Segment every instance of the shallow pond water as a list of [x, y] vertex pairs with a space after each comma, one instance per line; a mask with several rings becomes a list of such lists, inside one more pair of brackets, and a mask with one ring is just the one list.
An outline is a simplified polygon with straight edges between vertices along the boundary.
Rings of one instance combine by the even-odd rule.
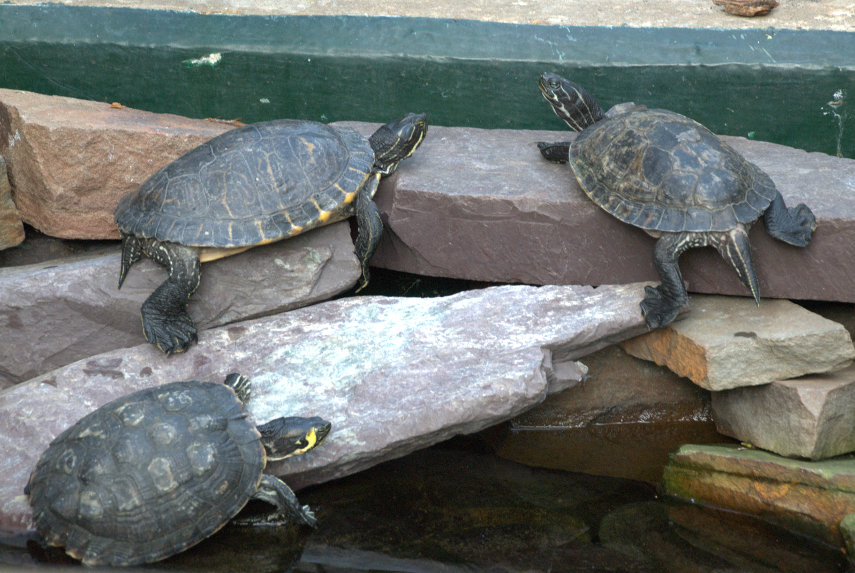
[[[322, 572], [371, 571], [429, 572], [688, 571], [847, 571], [846, 559], [840, 551], [741, 515], [662, 501], [651, 484], [529, 467], [497, 457], [478, 436], [455, 439], [346, 478], [300, 491], [299, 498], [313, 507], [321, 524], [316, 532], [286, 527], [227, 527], [189, 551], [144, 569], [183, 571]], [[0, 564], [50, 568], [77, 566], [58, 549], [45, 549], [32, 534], [3, 539], [0, 543]], [[261, 503], [244, 511], [258, 511]]]

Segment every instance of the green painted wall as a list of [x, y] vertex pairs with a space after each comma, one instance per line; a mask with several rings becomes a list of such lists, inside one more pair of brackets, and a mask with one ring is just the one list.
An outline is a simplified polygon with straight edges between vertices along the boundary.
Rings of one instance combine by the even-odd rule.
[[[688, 114], [718, 133], [747, 136], [810, 150], [836, 154], [841, 123], [843, 128], [840, 146], [844, 156], [855, 158], [855, 34], [826, 32], [554, 27], [404, 18], [225, 16], [178, 12], [56, 6], [0, 6], [0, 87], [111, 102], [142, 109], [199, 117], [235, 118], [248, 122], [287, 117], [332, 121], [341, 120], [386, 121], [407, 111], [426, 111], [433, 124], [497, 128], [564, 129], [537, 91], [536, 82], [541, 70], [558, 71], [587, 87], [605, 108], [627, 99]], [[191, 62], [217, 52], [222, 58], [214, 65]], [[840, 106], [827, 105], [841, 89], [847, 95]]]

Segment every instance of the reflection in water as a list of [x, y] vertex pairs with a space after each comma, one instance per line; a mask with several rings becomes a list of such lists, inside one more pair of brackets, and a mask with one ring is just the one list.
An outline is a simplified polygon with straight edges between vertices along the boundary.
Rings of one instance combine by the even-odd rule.
[[[534, 468], [500, 459], [478, 438], [459, 438], [346, 478], [301, 491], [300, 499], [314, 508], [321, 524], [315, 533], [294, 528], [229, 526], [187, 552], [147, 568], [178, 571], [317, 572], [376, 571], [428, 572], [643, 571], [846, 571], [846, 562], [842, 552], [741, 515], [684, 505], [674, 505], [658, 500], [654, 486], [639, 482]], [[17, 536], [0, 545], [0, 563], [11, 565], [73, 565], [59, 550], [42, 548], [31, 536]]]

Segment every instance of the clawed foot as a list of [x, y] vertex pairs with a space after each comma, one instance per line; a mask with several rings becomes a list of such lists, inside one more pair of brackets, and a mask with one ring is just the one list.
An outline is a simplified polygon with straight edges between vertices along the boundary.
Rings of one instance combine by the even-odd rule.
[[673, 301], [662, 294], [661, 287], [645, 286], [645, 297], [640, 304], [641, 310], [645, 318], [647, 328], [650, 330], [660, 328], [669, 324], [676, 318], [682, 305], [674, 305]]
[[542, 156], [547, 160], [554, 163], [567, 163], [569, 160], [569, 143], [565, 142], [555, 142], [551, 143], [547, 142], [538, 142], [537, 146]]
[[793, 223], [792, 227], [786, 231], [780, 232], [779, 238], [789, 244], [796, 246], [803, 247], [808, 245], [812, 238], [812, 234], [817, 225], [815, 216], [809, 208], [804, 204], [800, 204], [795, 207], [788, 210]]
[[306, 505], [302, 505], [296, 515], [291, 511], [277, 511], [269, 513], [259, 514], [236, 518], [231, 521], [232, 525], [247, 526], [282, 526], [295, 523], [295, 518], [297, 524], [311, 527], [317, 530], [318, 522], [312, 510]]
[[190, 345], [198, 341], [197, 330], [190, 317], [186, 312], [180, 312], [168, 315], [155, 311], [143, 304], [142, 310], [144, 335], [147, 341], [156, 346], [168, 356], [186, 351]]

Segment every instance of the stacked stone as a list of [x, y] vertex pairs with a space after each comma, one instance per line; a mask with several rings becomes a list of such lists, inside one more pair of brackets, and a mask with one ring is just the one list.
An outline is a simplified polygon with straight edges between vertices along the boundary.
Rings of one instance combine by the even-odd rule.
[[714, 296], [693, 296], [690, 310], [684, 319], [664, 328], [622, 343], [624, 348], [630, 354], [665, 366], [711, 392], [713, 413], [719, 432], [780, 455], [818, 460], [855, 451], [855, 369], [851, 365], [855, 352], [850, 335], [843, 325], [822, 317], [786, 300], [764, 300], [758, 307], [751, 299]]
[[855, 489], [852, 478], [855, 473], [855, 459], [845, 455], [855, 451], [855, 352], [849, 332], [841, 325], [785, 300], [763, 300], [758, 308], [751, 299], [737, 299], [715, 296], [693, 296], [687, 317], [665, 328], [622, 343], [627, 353], [661, 364], [711, 392], [713, 414], [718, 431], [743, 443], [739, 445], [687, 445], [678, 449], [663, 472], [663, 489], [672, 496], [756, 515], [829, 542], [855, 549]]

